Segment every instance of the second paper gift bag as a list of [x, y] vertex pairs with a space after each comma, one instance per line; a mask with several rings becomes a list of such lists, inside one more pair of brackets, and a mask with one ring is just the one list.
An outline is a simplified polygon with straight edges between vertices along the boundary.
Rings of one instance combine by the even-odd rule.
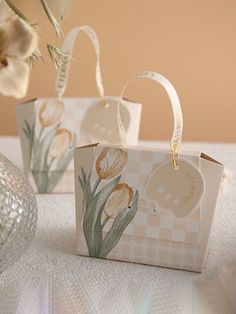
[[[99, 144], [80, 147], [75, 150], [75, 186], [77, 237], [77, 252], [81, 255], [154, 265], [199, 272], [202, 270], [206, 253], [223, 170], [223, 165], [202, 152], [181, 152], [181, 146], [183, 123], [182, 113], [178, 96], [172, 84], [163, 76], [154, 72], [142, 72], [136, 76], [146, 78], [159, 82], [166, 90], [170, 98], [174, 115], [174, 130], [170, 145], [170, 150], [125, 145], [119, 146]], [[121, 138], [125, 140], [126, 134], [122, 119], [118, 119]]]
[[[99, 42], [95, 32], [88, 26], [81, 26], [70, 31], [65, 40], [62, 51], [64, 56], [63, 61], [59, 67], [56, 85], [57, 98], [53, 99], [47, 99], [41, 98], [32, 100], [17, 107], [17, 118], [25, 172], [31, 179], [36, 191], [41, 193], [64, 192], [73, 192], [74, 188], [73, 161], [72, 163], [73, 151], [76, 145], [88, 144], [96, 141], [117, 144], [120, 139], [116, 121], [117, 117], [117, 109], [119, 97], [114, 96], [108, 97], [104, 97], [104, 90], [102, 82], [100, 66], [100, 53]], [[88, 35], [95, 49], [97, 58], [96, 71], [96, 78], [98, 97], [92, 98], [63, 98], [68, 81], [70, 66], [72, 58], [72, 53], [76, 38], [81, 31]], [[127, 134], [127, 140], [129, 144], [137, 145], [141, 113], [141, 105], [128, 100], [124, 100], [121, 107], [121, 115]]]

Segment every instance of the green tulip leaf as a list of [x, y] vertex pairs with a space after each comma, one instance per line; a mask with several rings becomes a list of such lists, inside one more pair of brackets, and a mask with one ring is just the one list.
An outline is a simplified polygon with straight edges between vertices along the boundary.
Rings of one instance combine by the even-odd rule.
[[25, 135], [28, 139], [29, 140], [31, 140], [34, 132], [34, 128], [32, 125], [32, 129], [28, 121], [26, 120], [24, 120], [25, 126], [23, 127], [23, 131]]
[[107, 200], [120, 180], [120, 176], [113, 180], [99, 191], [91, 200], [84, 214], [83, 223], [83, 229], [89, 252], [89, 256], [98, 257], [100, 248], [102, 241], [102, 233], [101, 218], [103, 210]]
[[103, 239], [99, 254], [99, 257], [105, 258], [118, 242], [120, 239], [123, 233], [126, 228], [134, 218], [138, 208], [138, 204], [139, 194], [137, 190], [134, 197], [134, 198], [130, 205], [119, 214], [115, 219], [111, 228]]
[[29, 157], [31, 161], [32, 149], [34, 141], [35, 131], [35, 123], [33, 123], [32, 128], [29, 123], [25, 118], [24, 123], [25, 123], [25, 127], [23, 127], [23, 131], [25, 135], [29, 142]]
[[91, 185], [90, 181], [91, 177], [91, 171], [87, 178], [84, 170], [82, 166], [81, 169], [82, 177], [79, 176], [78, 178], [80, 183], [81, 188], [83, 192], [83, 203], [82, 201], [83, 215], [84, 213], [88, 207], [92, 198], [91, 189]]
[[85, 192], [85, 186], [83, 182], [83, 181], [79, 175], [78, 179], [79, 178], [80, 185], [83, 192], [84, 194]]
[[46, 193], [47, 191], [48, 179], [48, 156], [49, 150], [51, 143], [55, 136], [60, 126], [60, 123], [53, 128], [44, 136], [42, 140], [36, 139], [34, 139], [31, 156], [31, 167], [33, 176], [39, 192], [42, 193]]
[[35, 140], [33, 145], [32, 162], [32, 169], [36, 171], [48, 171], [48, 163], [47, 165], [49, 149], [52, 141], [54, 138], [60, 125], [60, 123], [59, 123], [46, 134], [40, 142], [38, 139]]
[[89, 206], [90, 202], [92, 198], [91, 185], [90, 181], [91, 177], [91, 171], [87, 178], [84, 170], [82, 166], [81, 169], [82, 177], [79, 176], [79, 180], [81, 188], [83, 192], [84, 197], [83, 198], [83, 212], [87, 211], [86, 210]]
[[47, 188], [48, 176], [48, 172], [46, 171], [37, 171], [31, 170], [32, 174], [32, 175], [37, 186], [37, 189], [39, 193], [47, 193]]

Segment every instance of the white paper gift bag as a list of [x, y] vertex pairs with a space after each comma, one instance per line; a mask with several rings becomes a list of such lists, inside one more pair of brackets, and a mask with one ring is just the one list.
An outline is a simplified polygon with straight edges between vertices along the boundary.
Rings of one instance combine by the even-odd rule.
[[[75, 186], [77, 237], [77, 252], [81, 255], [154, 265], [199, 272], [202, 270], [207, 247], [223, 170], [223, 165], [202, 152], [181, 152], [181, 145], [183, 122], [181, 107], [176, 91], [170, 82], [163, 76], [154, 72], [141, 72], [137, 76], [151, 79], [160, 83], [166, 90], [170, 98], [174, 115], [174, 130], [170, 145], [170, 150], [126, 145], [119, 146], [103, 144], [91, 145], [80, 147], [75, 150]], [[121, 122], [119, 124], [121, 138], [126, 139], [125, 130]]]
[[[117, 118], [117, 109], [119, 97], [105, 97], [100, 68], [100, 51], [98, 39], [93, 29], [88, 26], [82, 26], [71, 30], [64, 41], [63, 50], [64, 57], [58, 71], [56, 86], [57, 98], [53, 99], [45, 99], [41, 98], [32, 100], [18, 106], [17, 111], [18, 130], [20, 136], [25, 173], [30, 176], [31, 180], [35, 187], [36, 191], [41, 193], [64, 192], [73, 192], [74, 188], [73, 162], [72, 162], [74, 146], [100, 141], [115, 144], [120, 141], [119, 130], [116, 122]], [[76, 38], [81, 31], [87, 34], [94, 46], [97, 58], [96, 69], [96, 80], [98, 97], [92, 98], [62, 98], [68, 81], [72, 53]], [[134, 145], [137, 144], [141, 114], [141, 105], [128, 100], [124, 100], [121, 107], [121, 116], [127, 132], [127, 142]]]

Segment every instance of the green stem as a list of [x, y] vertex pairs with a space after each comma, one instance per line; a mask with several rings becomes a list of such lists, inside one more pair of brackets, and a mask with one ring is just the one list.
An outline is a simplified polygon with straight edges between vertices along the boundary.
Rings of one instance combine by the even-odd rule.
[[103, 221], [101, 226], [102, 230], [106, 224], [110, 219], [109, 215], [108, 217], [107, 215], [106, 217]]
[[[32, 144], [31, 153], [31, 160], [32, 160], [37, 152], [37, 147], [39, 142], [40, 144], [40, 140], [41, 140], [44, 129], [44, 127], [42, 127], [39, 134], [38, 139], [37, 138], [35, 142], [33, 138], [32, 140]], [[34, 138], [34, 133], [33, 136]]]
[[32, 24], [29, 18], [24, 15], [12, 2], [11, 0], [5, 0], [5, 1], [7, 4], [15, 14], [25, 21], [29, 24], [31, 25]]
[[36, 171], [32, 170], [32, 174], [37, 187], [39, 193], [47, 193], [48, 179], [48, 172], [46, 171]]
[[58, 22], [54, 16], [47, 2], [47, 0], [40, 0], [46, 14], [50, 22], [54, 28], [56, 32], [57, 36], [59, 36], [61, 32], [61, 30], [60, 26]]
[[32, 128], [30, 126], [30, 133], [29, 131], [30, 137], [29, 141], [30, 147], [30, 160], [31, 162], [32, 154], [34, 139], [34, 134], [35, 128], [33, 123]]
[[96, 181], [92, 192], [92, 195], [93, 197], [101, 181], [101, 178], [98, 178]]
[[56, 158], [54, 157], [53, 156], [48, 166], [48, 171], [50, 171], [50, 169], [53, 163]]
[[44, 129], [44, 127], [42, 127], [40, 131], [38, 139], [38, 144], [40, 142]]

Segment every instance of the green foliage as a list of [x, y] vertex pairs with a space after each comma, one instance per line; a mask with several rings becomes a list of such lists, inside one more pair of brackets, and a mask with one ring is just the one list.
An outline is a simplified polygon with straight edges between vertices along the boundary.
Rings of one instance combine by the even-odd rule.
[[113, 249], [120, 239], [124, 231], [129, 224], [133, 219], [134, 218], [137, 211], [138, 205], [138, 201], [139, 195], [137, 190], [133, 200], [131, 204], [118, 215], [115, 219], [111, 228], [105, 236], [99, 251], [99, 257], [106, 257], [111, 250]]
[[31, 127], [27, 120], [25, 120], [25, 126], [23, 127], [23, 131], [30, 144], [30, 151], [31, 171], [39, 193], [52, 193], [56, 186], [59, 182], [73, 157], [74, 149], [76, 145], [76, 135], [74, 134], [73, 140], [71, 146], [67, 148], [55, 162], [56, 162], [55, 169], [52, 171], [50, 170], [51, 164], [49, 161], [49, 152], [51, 144], [61, 124], [59, 123], [45, 134], [43, 137], [44, 128], [36, 139], [35, 132], [35, 122]]
[[102, 233], [101, 218], [104, 207], [109, 196], [110, 196], [120, 179], [119, 176], [112, 181], [104, 187], [95, 195], [90, 195], [90, 202], [87, 202], [86, 210], [84, 214], [83, 227], [84, 233], [88, 247], [89, 251], [89, 255], [95, 257], [99, 255], [100, 247], [102, 243]]
[[32, 161], [31, 159], [32, 165], [32, 169], [36, 171], [47, 171], [49, 170], [48, 163], [48, 158], [49, 150], [51, 143], [55, 136], [60, 126], [60, 124], [58, 124], [48, 132], [46, 134], [43, 138], [44, 139], [36, 138], [35, 137], [34, 142], [32, 150]]
[[[57, 36], [61, 36], [62, 30], [60, 25], [60, 21], [65, 17], [70, 1], [68, 0], [39, 0], [46, 15], [50, 23], [54, 29]], [[18, 17], [22, 19], [29, 24], [29, 25], [37, 30], [37, 23], [35, 23], [28, 18], [11, 0], [4, 0], [9, 7]], [[62, 61], [63, 63], [63, 56], [59, 49], [50, 44], [47, 45], [47, 46], [50, 57], [52, 61], [57, 69]], [[38, 48], [28, 60], [30, 65], [34, 65], [35, 61], [43, 58]], [[55, 15], [54, 11], [57, 13]]]
[[[114, 179], [106, 185], [96, 194], [96, 188], [92, 190], [90, 180], [91, 172], [87, 178], [84, 168], [81, 168], [81, 176], [78, 177], [83, 193], [83, 207], [84, 212], [83, 221], [83, 229], [88, 249], [89, 256], [96, 257], [101, 257], [106, 258], [109, 252], [113, 249], [120, 239], [125, 229], [135, 216], [138, 206], [139, 194], [137, 190], [131, 203], [121, 212], [116, 217], [110, 229], [103, 239], [103, 227], [109, 219], [107, 216], [102, 224], [101, 219], [107, 200], [110, 196], [119, 182], [121, 175]], [[97, 188], [101, 180], [97, 180], [95, 184]]]

